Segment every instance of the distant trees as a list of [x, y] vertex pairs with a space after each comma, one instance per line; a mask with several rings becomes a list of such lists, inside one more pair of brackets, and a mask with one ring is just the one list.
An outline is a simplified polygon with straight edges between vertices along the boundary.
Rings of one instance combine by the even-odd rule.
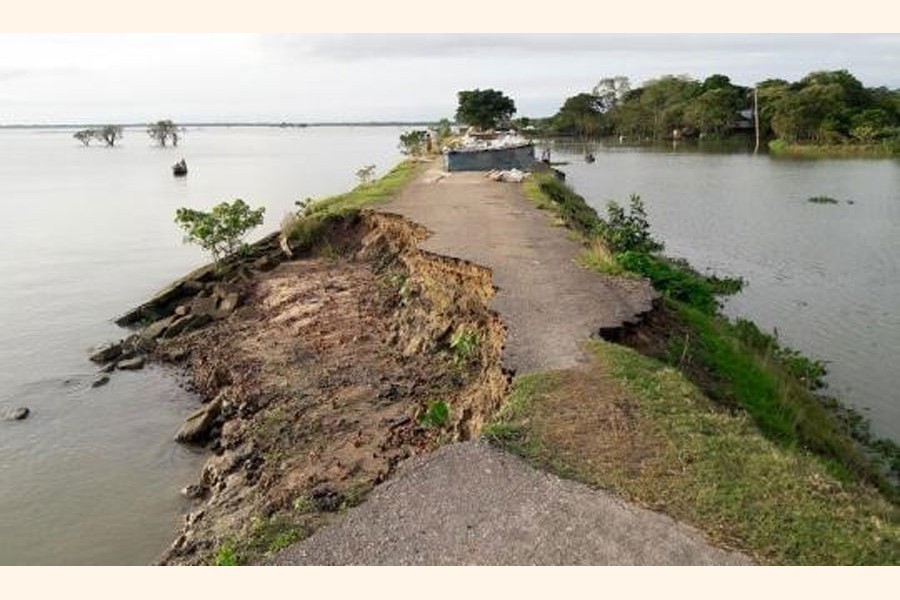
[[79, 141], [85, 146], [89, 146], [91, 140], [96, 138], [96, 134], [95, 130], [90, 129], [80, 130], [72, 136]]
[[554, 125], [558, 131], [572, 134], [582, 137], [591, 138], [602, 129], [602, 119], [601, 102], [596, 95], [588, 93], [581, 93], [566, 100], [554, 119]]
[[118, 140], [122, 139], [123, 135], [123, 129], [121, 126], [113, 125], [105, 125], [98, 132], [98, 137], [109, 147], [113, 147]]
[[458, 92], [458, 106], [456, 114], [456, 121], [484, 130], [492, 129], [509, 120], [516, 111], [515, 102], [500, 91], [489, 89], [482, 90], [477, 89]]
[[148, 135], [162, 147], [166, 146], [170, 139], [173, 147], [178, 145], [180, 128], [171, 120], [161, 120], [148, 125], [147, 131]]
[[96, 140], [104, 142], [109, 147], [113, 147], [118, 140], [122, 139], [123, 135], [123, 127], [115, 125], [107, 125], [99, 128], [95, 128], [80, 130], [72, 136], [79, 141], [85, 146], [89, 146], [92, 140]]
[[[736, 85], [725, 74], [713, 74], [702, 81], [683, 75], [668, 75], [649, 81], [633, 89], [625, 76], [601, 79], [590, 93], [581, 93], [567, 99], [556, 115], [549, 120], [549, 132], [583, 136], [616, 134], [634, 139], [655, 140], [682, 137], [722, 137], [742, 128], [750, 130], [752, 124], [753, 88]], [[883, 88], [867, 88], [847, 70], [814, 72], [794, 83], [779, 79], [768, 79], [757, 84], [760, 129], [763, 137], [777, 137], [788, 143], [814, 143], [818, 144], [886, 142], [900, 146], [900, 91]]]

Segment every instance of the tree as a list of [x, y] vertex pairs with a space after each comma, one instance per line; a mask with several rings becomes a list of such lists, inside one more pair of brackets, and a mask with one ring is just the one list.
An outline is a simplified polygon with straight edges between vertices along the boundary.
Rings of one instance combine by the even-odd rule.
[[607, 112], [614, 108], [626, 98], [631, 89], [629, 78], [622, 76], [615, 76], [601, 79], [593, 90], [593, 94], [597, 99], [597, 107], [600, 112]]
[[734, 122], [736, 114], [741, 107], [741, 98], [735, 89], [729, 85], [725, 87], [712, 87], [691, 101], [685, 108], [684, 117], [685, 124], [694, 127], [703, 134], [710, 134], [717, 135], [725, 132]]
[[426, 140], [428, 136], [428, 132], [424, 130], [415, 130], [406, 132], [400, 134], [400, 143], [399, 148], [403, 154], [413, 156], [419, 156], [424, 153]]
[[160, 146], [165, 147], [170, 138], [173, 146], [177, 146], [179, 138], [179, 127], [170, 120], [162, 120], [149, 125], [147, 129], [148, 135], [157, 142]]
[[89, 146], [91, 140], [97, 138], [97, 132], [92, 129], [85, 129], [77, 132], [72, 136], [79, 141], [85, 146]]
[[95, 137], [105, 142], [108, 147], [113, 147], [117, 141], [123, 138], [123, 130], [121, 126], [111, 125], [106, 125], [95, 132]]
[[602, 128], [602, 116], [598, 98], [592, 94], [582, 93], [567, 99], [554, 118], [557, 130], [589, 138]]
[[186, 232], [184, 242], [196, 244], [209, 253], [218, 267], [223, 259], [232, 255], [244, 246], [243, 237], [249, 230], [263, 223], [265, 208], [251, 209], [242, 199], [236, 199], [231, 203], [223, 202], [213, 207], [210, 213], [182, 207], [176, 210], [175, 222]]
[[494, 128], [499, 124], [508, 120], [516, 111], [514, 101], [499, 91], [491, 89], [482, 90], [477, 89], [458, 92], [458, 108], [456, 114], [457, 121], [485, 130]]

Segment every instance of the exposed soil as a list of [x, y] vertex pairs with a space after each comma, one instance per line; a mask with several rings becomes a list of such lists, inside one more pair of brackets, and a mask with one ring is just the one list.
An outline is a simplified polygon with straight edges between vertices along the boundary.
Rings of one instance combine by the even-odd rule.
[[[505, 330], [487, 306], [494, 292], [489, 271], [461, 260], [444, 258], [417, 250], [426, 230], [400, 217], [369, 212], [340, 221], [323, 246], [329, 255], [286, 261], [269, 271], [256, 273], [241, 285], [242, 304], [230, 314], [201, 329], [160, 341], [153, 356], [182, 363], [190, 381], [214, 412], [206, 437], [213, 452], [191, 494], [198, 497], [198, 506], [186, 516], [182, 532], [160, 560], [166, 564], [210, 563], [224, 546], [247, 562], [311, 533], [343, 508], [358, 503], [370, 488], [387, 478], [403, 458], [432, 450], [445, 441], [467, 439], [477, 434], [485, 420], [495, 411], [507, 389], [508, 378], [499, 365]], [[440, 426], [419, 421], [430, 402], [449, 406], [449, 420]], [[471, 332], [478, 344], [466, 357], [450, 349], [450, 341], [457, 332]]]

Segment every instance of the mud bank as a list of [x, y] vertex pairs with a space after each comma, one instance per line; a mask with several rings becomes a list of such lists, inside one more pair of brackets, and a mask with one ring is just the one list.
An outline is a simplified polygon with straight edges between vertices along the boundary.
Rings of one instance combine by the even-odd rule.
[[161, 564], [249, 563], [312, 533], [342, 510], [359, 502], [373, 486], [388, 478], [402, 459], [433, 450], [444, 442], [474, 438], [502, 401], [510, 382], [500, 363], [505, 331], [497, 315], [488, 308], [494, 293], [490, 271], [468, 262], [431, 254], [418, 248], [427, 230], [397, 215], [363, 211], [334, 219], [316, 249], [288, 259], [273, 236], [255, 247], [248, 257], [218, 273], [204, 269], [175, 283], [160, 295], [122, 318], [120, 322], [153, 321], [103, 358], [113, 360], [137, 354], [178, 366], [204, 402], [178, 434], [179, 441], [206, 445], [211, 453], [197, 482], [183, 491], [197, 502], [185, 518], [180, 534], [160, 559]]

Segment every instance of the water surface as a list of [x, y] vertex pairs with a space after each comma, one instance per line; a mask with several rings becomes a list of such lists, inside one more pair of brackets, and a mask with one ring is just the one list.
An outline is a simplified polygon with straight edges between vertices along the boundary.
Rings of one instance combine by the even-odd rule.
[[[172, 218], [178, 206], [206, 209], [216, 203], [237, 198], [266, 207], [266, 224], [256, 232], [257, 237], [276, 228], [295, 200], [342, 192], [354, 185], [356, 169], [374, 163], [380, 174], [398, 161], [398, 128], [238, 128], [189, 128], [179, 149], [153, 147], [143, 130], [126, 130], [120, 148], [81, 147], [69, 130], [0, 130], [0, 376], [0, 405], [29, 406], [33, 414], [23, 422], [0, 422], [0, 564], [144, 564], [152, 562], [171, 540], [187, 503], [177, 491], [198, 477], [203, 455], [171, 441], [181, 422], [197, 401], [180, 388], [173, 373], [157, 368], [115, 375], [107, 386], [90, 389], [95, 367], [86, 359], [91, 345], [124, 336], [111, 320], [175, 278], [206, 262], [198, 248], [184, 245]], [[184, 156], [191, 172], [183, 180], [171, 176], [170, 165]]]

